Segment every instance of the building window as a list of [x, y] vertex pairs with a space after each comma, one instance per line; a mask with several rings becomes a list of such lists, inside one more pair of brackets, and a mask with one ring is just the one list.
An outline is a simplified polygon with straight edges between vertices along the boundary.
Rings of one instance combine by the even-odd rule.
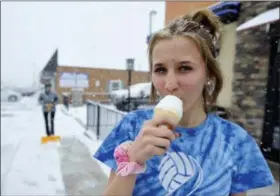
[[123, 89], [123, 82], [120, 80], [110, 80], [108, 83], [108, 90], [109, 92], [117, 90]]

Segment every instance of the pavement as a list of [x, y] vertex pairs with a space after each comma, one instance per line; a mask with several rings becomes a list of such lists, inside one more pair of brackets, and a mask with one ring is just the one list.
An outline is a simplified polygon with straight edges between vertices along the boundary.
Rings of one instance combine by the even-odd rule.
[[[60, 135], [62, 139], [60, 143], [52, 143], [41, 145], [40, 138], [45, 135], [44, 130], [44, 122], [40, 107], [35, 104], [27, 103], [23, 102], [18, 104], [1, 104], [1, 195], [101, 195], [106, 185], [110, 169], [92, 158], [92, 155], [97, 149], [101, 145], [102, 141], [96, 140], [95, 136], [89, 131], [85, 131], [84, 127], [78, 122], [77, 117], [70, 114], [64, 111], [62, 106], [58, 107], [55, 119], [56, 135]], [[252, 190], [248, 192], [248, 196], [274, 196], [279, 195], [279, 183], [275, 183], [274, 185], [266, 188]]]
[[107, 182], [108, 176], [103, 172], [101, 167], [96, 161], [91, 158], [91, 154], [88, 149], [86, 145], [79, 140], [73, 137], [65, 137], [61, 142], [61, 146], [59, 149], [60, 158], [61, 162], [61, 171], [63, 179], [65, 186], [65, 193], [68, 195], [101, 195], [105, 188]]

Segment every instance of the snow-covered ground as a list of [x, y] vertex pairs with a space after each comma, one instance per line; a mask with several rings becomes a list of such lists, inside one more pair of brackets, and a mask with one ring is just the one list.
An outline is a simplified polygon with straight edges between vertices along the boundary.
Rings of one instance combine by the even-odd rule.
[[[65, 189], [65, 185], [62, 178], [61, 167], [63, 167], [60, 162], [61, 158], [58, 151], [60, 146], [55, 143], [43, 144], [43, 146], [40, 142], [41, 137], [45, 135], [45, 130], [41, 107], [30, 100], [21, 101], [23, 102], [13, 104], [9, 103], [1, 103], [1, 195], [61, 195], [66, 194]], [[56, 116], [56, 135], [59, 135], [63, 138], [73, 138], [77, 139], [87, 146], [89, 152], [88, 157], [90, 157], [98, 148], [102, 141], [98, 141], [90, 139], [83, 134], [85, 130], [73, 117], [68, 116], [61, 112], [61, 106], [58, 106]], [[92, 159], [101, 168], [101, 172], [105, 174], [108, 177], [110, 171], [107, 167]], [[96, 186], [95, 184], [91, 184], [92, 187]]]
[[[60, 135], [62, 138], [61, 145], [56, 143], [42, 144], [40, 142], [41, 137], [45, 135], [45, 128], [41, 108], [37, 103], [37, 96], [31, 98], [24, 98], [18, 103], [1, 103], [1, 195], [77, 195], [100, 194], [103, 190], [109, 175], [110, 169], [92, 158], [92, 156], [103, 141], [97, 140], [95, 136], [90, 130], [86, 131], [79, 121], [86, 123], [86, 107], [74, 108], [70, 108], [69, 114], [65, 112], [63, 106], [58, 105], [55, 120], [56, 135]], [[279, 195], [279, 184], [277, 183], [272, 186], [262, 189], [250, 191], [247, 195], [266, 195]], [[103, 128], [106, 135], [113, 126], [113, 116], [107, 116], [103, 121], [112, 122]], [[85, 132], [92, 137], [90, 138], [84, 134]], [[121, 119], [114, 119], [117, 121]]]

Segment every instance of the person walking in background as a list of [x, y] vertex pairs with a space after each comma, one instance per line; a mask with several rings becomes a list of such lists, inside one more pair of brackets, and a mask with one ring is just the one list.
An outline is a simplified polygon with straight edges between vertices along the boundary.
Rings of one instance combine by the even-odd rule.
[[67, 110], [68, 112], [69, 109], [70, 95], [69, 93], [63, 93], [63, 103], [65, 107]]
[[[45, 87], [45, 91], [39, 95], [39, 101], [42, 105], [42, 107], [45, 123], [47, 136], [55, 135], [54, 134], [54, 120], [56, 108], [56, 105], [58, 101], [58, 97], [56, 93], [51, 90], [51, 84], [46, 84]], [[51, 128], [49, 128], [49, 116], [50, 118]]]

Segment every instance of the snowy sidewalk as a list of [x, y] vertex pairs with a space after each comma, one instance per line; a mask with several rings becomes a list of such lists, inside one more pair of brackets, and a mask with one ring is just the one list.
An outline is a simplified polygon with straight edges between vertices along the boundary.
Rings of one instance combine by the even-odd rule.
[[[65, 112], [62, 112], [59, 114], [64, 115], [64, 123], [58, 123], [57, 127], [61, 126], [61, 129], [65, 128], [65, 124], [68, 122], [72, 122], [67, 126], [71, 129], [65, 131], [62, 141], [61, 139], [61, 147], [59, 148], [59, 152], [61, 159], [61, 170], [65, 187], [65, 191], [67, 195], [101, 195], [104, 190], [110, 171], [110, 169], [99, 162], [93, 159], [92, 156], [100, 145], [102, 141], [94, 140], [93, 134], [89, 139], [85, 134], [85, 130], [81, 124], [74, 116], [65, 114]], [[78, 132], [75, 130], [79, 130]]]
[[[51, 143], [42, 145], [40, 142], [41, 137], [45, 135], [45, 128], [41, 108], [38, 106], [24, 111], [20, 110], [13, 113], [10, 117], [2, 118], [2, 107], [1, 110], [1, 135], [2, 133], [1, 144], [1, 158], [5, 160], [3, 166], [1, 162], [1, 186], [2, 188], [1, 195], [67, 195], [90, 194], [86, 190], [86, 186], [89, 191], [98, 191], [90, 193], [94, 195], [101, 190], [100, 185], [105, 183], [109, 172], [108, 168], [100, 167], [99, 163], [92, 159], [92, 155], [96, 150], [100, 143], [89, 139], [84, 135], [84, 128], [70, 116], [68, 116], [62, 113], [60, 107], [57, 108], [55, 119], [55, 125], [56, 135], [62, 136], [61, 146]], [[91, 174], [85, 178], [85, 173]], [[82, 169], [84, 169], [83, 175], [80, 174]], [[73, 188], [74, 184], [76, 188]]]
[[[56, 146], [52, 145], [40, 145], [40, 139], [43, 134], [44, 136], [44, 124], [41, 109], [38, 107], [26, 110], [13, 111], [13, 117], [9, 118], [1, 118], [1, 121], [5, 123], [1, 125], [1, 133], [5, 132], [1, 139], [5, 141], [7, 137], [9, 139], [6, 145], [12, 146], [14, 150], [13, 157], [3, 168], [6, 172], [2, 179], [2, 189], [1, 191], [2, 195], [47, 195], [64, 194], [64, 186], [61, 178], [59, 156], [56, 149]], [[1, 154], [2, 160], [7, 158]], [[1, 148], [5, 145], [1, 142]]]

